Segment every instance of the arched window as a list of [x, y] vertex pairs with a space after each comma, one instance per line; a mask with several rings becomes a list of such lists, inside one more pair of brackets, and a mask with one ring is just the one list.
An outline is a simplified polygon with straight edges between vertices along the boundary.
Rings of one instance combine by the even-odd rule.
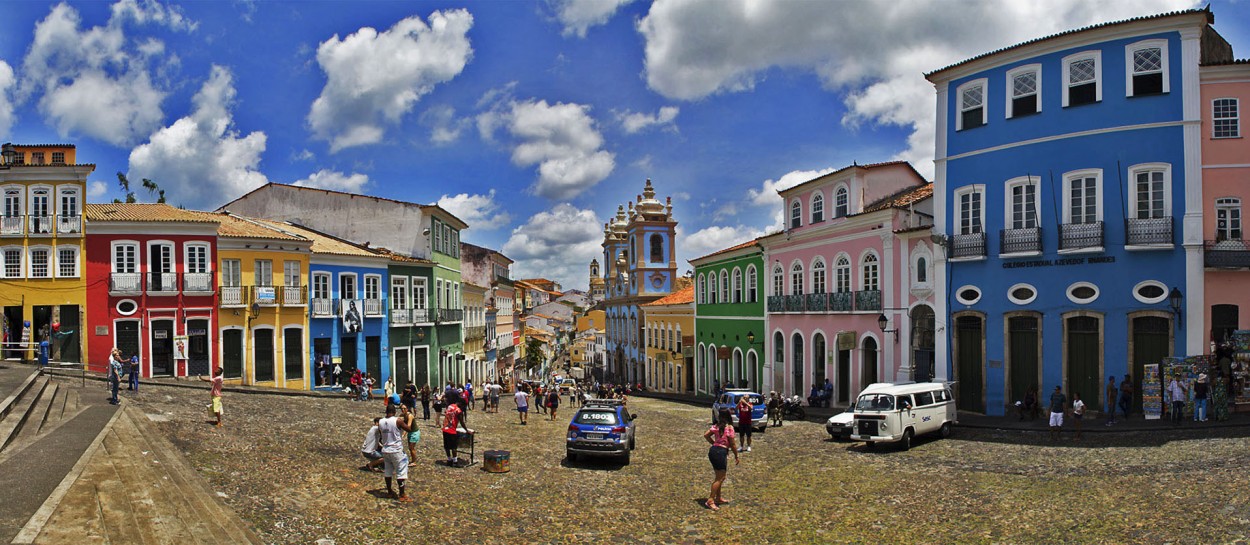
[[720, 296], [719, 301], [722, 303], [726, 303], [730, 302], [730, 295], [729, 297], [730, 288], [728, 270], [722, 269], [719, 274], [720, 290]]
[[663, 242], [663, 237], [658, 234], [652, 234], [650, 238], [650, 261], [654, 263], [664, 261]]
[[793, 393], [801, 395], [805, 392], [804, 375], [804, 353], [803, 338], [800, 333], [796, 332], [792, 336], [792, 360], [791, 367], [793, 375]]
[[732, 281], [733, 285], [732, 292], [732, 303], [743, 303], [743, 295], [742, 272], [740, 268], [734, 267], [732, 275]]
[[772, 295], [777, 296], [783, 295], [784, 273], [782, 268], [779, 264], [774, 267], [773, 276], [773, 284]]
[[757, 291], [756, 287], [757, 281], [757, 274], [755, 266], [752, 265], [747, 267], [746, 280], [746, 297], [747, 302], [757, 302]]
[[785, 343], [783, 334], [780, 332], [775, 332], [773, 343], [774, 345], [774, 365], [780, 367], [784, 362]]
[[849, 211], [849, 194], [848, 190], [844, 185], [835, 189], [835, 217], [844, 217], [848, 215]]
[[879, 290], [879, 274], [878, 259], [875, 253], [869, 253], [863, 258], [861, 285], [863, 290], [870, 291]]
[[823, 221], [824, 217], [824, 201], [823, 194], [817, 192], [812, 200], [812, 223], [818, 223]]
[[802, 263], [796, 261], [792, 266], [791, 273], [791, 294], [796, 295], [802, 295], [804, 292], [803, 278], [804, 274]]
[[917, 284], [924, 284], [928, 282], [927, 277], [927, 259], [924, 257], [918, 257], [916, 264], [915, 280]]
[[716, 275], [713, 271], [708, 274], [709, 291], [708, 289], [708, 304], [714, 304], [717, 302], [716, 299], [717, 290]]
[[791, 214], [790, 227], [793, 229], [801, 226], [801, 203], [796, 199], [791, 206]]
[[812, 265], [812, 293], [820, 294], [826, 292], [826, 275], [825, 264], [822, 258], [817, 258]]
[[838, 257], [835, 263], [835, 292], [842, 293], [851, 291], [851, 277], [850, 273], [851, 269], [849, 259], [844, 255]]
[[697, 283], [698, 287], [697, 287], [696, 291], [698, 295], [698, 304], [706, 304], [707, 300], [706, 295], [707, 284], [704, 276], [701, 272], [698, 277]]

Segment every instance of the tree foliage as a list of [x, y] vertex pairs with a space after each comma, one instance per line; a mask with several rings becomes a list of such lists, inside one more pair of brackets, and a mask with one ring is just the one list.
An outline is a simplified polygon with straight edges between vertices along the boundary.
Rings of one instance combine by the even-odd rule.
[[542, 350], [543, 343], [536, 338], [531, 337], [527, 339], [526, 343], [525, 366], [527, 370], [533, 369], [542, 365], [544, 358]]
[[[113, 203], [134, 203], [138, 202], [134, 191], [131, 190], [131, 182], [124, 173], [119, 171], [117, 175], [119, 186], [125, 194], [125, 199], [114, 199]], [[141, 187], [146, 190], [149, 195], [155, 195], [157, 203], [166, 203], [165, 191], [159, 187], [157, 183], [149, 179], [145, 178], [141, 180]]]

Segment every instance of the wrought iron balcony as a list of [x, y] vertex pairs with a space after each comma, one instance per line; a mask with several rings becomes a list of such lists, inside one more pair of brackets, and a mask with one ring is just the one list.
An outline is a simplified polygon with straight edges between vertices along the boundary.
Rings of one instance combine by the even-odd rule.
[[309, 305], [310, 309], [310, 315], [313, 317], [334, 317], [335, 315], [334, 300], [330, 298], [319, 298], [313, 297], [310, 301]]
[[824, 293], [814, 293], [806, 295], [806, 310], [809, 312], [827, 312], [828, 294]]
[[19, 236], [23, 234], [23, 216], [5, 216], [0, 218], [0, 236]]
[[1132, 218], [1125, 220], [1126, 245], [1173, 245], [1173, 217], [1165, 217], [1140, 219]]
[[363, 299], [363, 312], [366, 317], [379, 317], [384, 315], [383, 309], [385, 308], [383, 299], [377, 298], [379, 299]]
[[986, 236], [984, 232], [954, 235], [951, 238], [951, 258], [973, 258], [986, 256]]
[[53, 233], [53, 215], [30, 215], [28, 218], [28, 235], [49, 235]]
[[828, 307], [830, 311], [839, 312], [850, 312], [853, 308], [853, 292], [836, 292], [829, 294], [829, 303]]
[[459, 322], [463, 320], [463, 309], [437, 309], [437, 322]]
[[785, 301], [785, 310], [788, 312], [801, 312], [805, 310], [805, 300], [803, 294], [793, 294], [791, 295], [787, 295]]
[[219, 288], [219, 303], [221, 307], [241, 307], [245, 306], [247, 302], [246, 293], [246, 288], [241, 286], [223, 286]]
[[1099, 248], [1103, 246], [1104, 232], [1104, 223], [1100, 222], [1060, 224], [1060, 250], [1072, 250], [1090, 248]]
[[109, 293], [115, 295], [138, 295], [142, 293], [143, 287], [143, 279], [141, 273], [111, 273], [109, 279]]
[[278, 288], [279, 290], [279, 299], [282, 306], [287, 307], [299, 307], [307, 305], [307, 288], [303, 286], [282, 286]]
[[485, 326], [472, 326], [465, 329], [465, 340], [473, 340], [485, 338]]
[[435, 313], [428, 309], [421, 308], [411, 309], [412, 318], [411, 319], [413, 324], [433, 323], [433, 318]]
[[768, 312], [785, 312], [785, 296], [781, 295], [776, 295], [767, 297]]
[[880, 290], [863, 290], [855, 292], [855, 311], [880, 311], [882, 307], [881, 302], [881, 294]]
[[278, 306], [278, 287], [272, 286], [253, 286], [250, 288], [252, 301], [262, 306]]
[[1034, 228], [1008, 229], [1001, 229], [1000, 234], [1000, 254], [1035, 253], [1041, 253], [1043, 248], [1042, 235], [1042, 230], [1039, 226]]
[[503, 358], [512, 356], [515, 352], [515, 345], [508, 345], [503, 347], [499, 348], [498, 355], [499, 358]]
[[148, 272], [146, 275], [146, 290], [149, 295], [176, 295], [179, 291], [177, 279], [178, 274], [171, 272]]
[[67, 215], [57, 215], [57, 234], [78, 234], [82, 233], [82, 216], [78, 215], [69, 216]]
[[1224, 240], [1220, 241], [1204, 241], [1204, 259], [1206, 267], [1234, 269], [1241, 268], [1250, 268], [1250, 243], [1243, 240]]
[[213, 272], [206, 272], [202, 273], [183, 273], [183, 289], [184, 293], [210, 294], [215, 291], [213, 284]]
[[392, 326], [402, 326], [411, 325], [413, 322], [411, 309], [391, 309], [390, 314], [390, 322]]

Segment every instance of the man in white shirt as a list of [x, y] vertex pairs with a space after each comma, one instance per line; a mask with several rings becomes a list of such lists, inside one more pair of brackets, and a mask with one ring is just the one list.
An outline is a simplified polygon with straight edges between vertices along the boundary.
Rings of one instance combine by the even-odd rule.
[[1184, 406], [1187, 400], [1187, 390], [1181, 381], [1181, 374], [1175, 373], [1167, 388], [1171, 402], [1171, 408], [1170, 417], [1174, 425], [1180, 425]]
[[528, 398], [529, 394], [522, 388], [518, 390], [514, 396], [515, 401], [519, 415], [521, 425], [527, 425], [527, 421], [528, 405], [529, 405]]
[[401, 502], [412, 502], [411, 498], [407, 497], [405, 491], [409, 461], [404, 448], [404, 440], [411, 429], [413, 415], [407, 411], [407, 407], [402, 405], [398, 407], [401, 412], [401, 416], [396, 416], [397, 405], [391, 404], [386, 407], [386, 417], [378, 423], [378, 432], [384, 464], [384, 478], [388, 495], [395, 498], [392, 486], [392, 480], [393, 476], [398, 482], [399, 493], [397, 500]]
[[384, 460], [380, 449], [379, 438], [379, 430], [378, 423], [381, 419], [375, 417], [373, 426], [367, 432], [361, 448], [361, 455], [369, 461], [362, 469], [372, 471], [383, 464]]

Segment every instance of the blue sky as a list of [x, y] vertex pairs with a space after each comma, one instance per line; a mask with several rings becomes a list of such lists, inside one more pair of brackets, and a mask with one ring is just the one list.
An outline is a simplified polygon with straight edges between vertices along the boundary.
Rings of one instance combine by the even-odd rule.
[[[514, 276], [547, 276], [584, 289], [588, 260], [599, 253], [603, 223], [651, 178], [661, 196], [673, 196], [681, 262], [761, 234], [779, 222], [777, 190], [855, 161], [911, 160], [924, 175], [932, 172], [933, 91], [921, 73], [980, 53], [1070, 28], [1195, 6], [1184, 0], [1052, 0], [1044, 2], [950, 1], [875, 2], [716, 0], [705, 1], [551, 0], [532, 2], [166, 2], [122, 0], [116, 2], [10, 3], [0, 26], [0, 139], [21, 143], [68, 142], [78, 145], [80, 161], [96, 163], [90, 201], [117, 198], [115, 172], [154, 179], [166, 189], [172, 203], [209, 210], [266, 181], [312, 185], [445, 206], [473, 225], [464, 240], [502, 250], [516, 261]], [[1245, 0], [1213, 1], [1217, 28], [1242, 58], [1250, 56], [1250, 4]]]

